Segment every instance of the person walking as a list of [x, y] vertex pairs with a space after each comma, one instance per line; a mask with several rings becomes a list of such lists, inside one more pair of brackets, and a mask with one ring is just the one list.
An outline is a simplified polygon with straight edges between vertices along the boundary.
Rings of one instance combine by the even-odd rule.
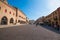
[[59, 31], [59, 27], [60, 28], [58, 24], [57, 26], [57, 30]]
[[36, 23], [36, 28], [39, 24], [40, 23]]

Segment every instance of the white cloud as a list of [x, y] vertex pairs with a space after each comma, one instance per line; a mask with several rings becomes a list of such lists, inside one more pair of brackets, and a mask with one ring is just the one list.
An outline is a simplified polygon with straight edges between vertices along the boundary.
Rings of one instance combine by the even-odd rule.
[[55, 10], [56, 8], [60, 7], [60, 0], [47, 0], [47, 8], [51, 11]]

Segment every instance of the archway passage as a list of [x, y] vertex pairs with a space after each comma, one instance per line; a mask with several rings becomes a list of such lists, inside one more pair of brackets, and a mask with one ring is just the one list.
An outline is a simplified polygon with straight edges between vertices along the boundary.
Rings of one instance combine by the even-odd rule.
[[10, 20], [10, 23], [14, 23], [14, 19], [12, 17]]
[[8, 24], [8, 20], [6, 16], [2, 17], [1, 21], [1, 25], [7, 25]]
[[20, 20], [18, 20], [18, 23], [20, 23]]

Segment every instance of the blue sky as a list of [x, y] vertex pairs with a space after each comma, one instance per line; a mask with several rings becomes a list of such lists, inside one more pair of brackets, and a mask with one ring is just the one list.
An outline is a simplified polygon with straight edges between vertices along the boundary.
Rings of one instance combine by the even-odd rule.
[[60, 7], [60, 1], [58, 0], [8, 0], [8, 2], [11, 6], [15, 6], [21, 10], [26, 14], [29, 19], [33, 20], [34, 19], [35, 20], [39, 18], [39, 17], [46, 16], [48, 15], [59, 7]]

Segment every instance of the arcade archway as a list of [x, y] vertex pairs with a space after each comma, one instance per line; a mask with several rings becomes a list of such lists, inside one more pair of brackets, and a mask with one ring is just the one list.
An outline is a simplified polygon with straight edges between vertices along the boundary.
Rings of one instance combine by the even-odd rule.
[[1, 25], [7, 25], [8, 24], [8, 20], [6, 16], [2, 17], [1, 21]]
[[12, 17], [10, 20], [10, 23], [14, 23], [14, 19]]

